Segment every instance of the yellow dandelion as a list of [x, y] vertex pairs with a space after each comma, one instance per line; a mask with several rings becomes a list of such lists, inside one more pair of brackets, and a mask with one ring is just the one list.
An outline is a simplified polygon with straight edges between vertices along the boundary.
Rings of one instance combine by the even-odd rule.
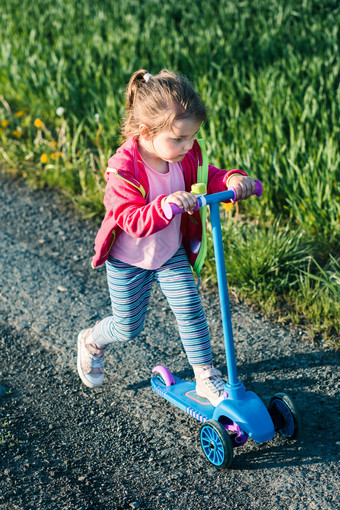
[[45, 154], [42, 154], [40, 158], [42, 163], [45, 164], [47, 162], [48, 158], [47, 154], [43, 153]]
[[43, 123], [38, 117], [36, 120], [35, 118], [34, 125], [35, 127], [39, 129], [41, 129], [43, 125]]
[[229, 203], [223, 203], [222, 206], [225, 211], [230, 211], [232, 209], [233, 205], [230, 201]]
[[23, 171], [22, 176], [24, 178], [28, 177], [27, 176], [27, 172], [25, 171]]
[[23, 116], [24, 114], [24, 112], [22, 111], [18, 111], [20, 112], [15, 113], [15, 116], [19, 118]]
[[14, 130], [12, 134], [16, 137], [19, 138], [22, 134], [23, 133], [19, 130], [18, 129]]
[[3, 127], [7, 127], [9, 123], [9, 121], [8, 120], [5, 120], [1, 121], [1, 126]]
[[53, 153], [50, 155], [51, 159], [56, 159], [60, 158], [62, 154], [61, 152], [56, 152], [58, 153]]
[[55, 141], [51, 141], [50, 144], [52, 147], [57, 147], [57, 142]]

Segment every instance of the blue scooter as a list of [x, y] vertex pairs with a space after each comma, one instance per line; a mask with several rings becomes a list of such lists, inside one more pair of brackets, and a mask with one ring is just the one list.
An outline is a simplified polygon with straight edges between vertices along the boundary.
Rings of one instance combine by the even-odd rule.
[[[224, 392], [224, 398], [216, 407], [212, 406], [208, 400], [197, 395], [194, 382], [183, 380], [175, 376], [164, 366], [157, 366], [152, 370], [153, 374], [151, 381], [152, 388], [162, 397], [202, 423], [199, 437], [204, 456], [215, 467], [221, 469], [229, 467], [233, 459], [233, 451], [235, 447], [240, 447], [250, 438], [259, 443], [263, 443], [272, 439], [276, 431], [288, 439], [295, 439], [299, 436], [302, 426], [299, 412], [291, 398], [286, 393], [277, 393], [271, 398], [268, 409], [261, 400], [254, 392], [246, 390], [242, 382], [238, 380], [230, 311], [219, 208], [219, 203], [226, 201], [236, 201], [236, 192], [232, 188], [226, 191], [210, 195], [201, 194], [197, 196], [197, 202], [196, 209], [209, 205], [210, 212], [219, 294], [227, 364], [228, 380], [225, 385]], [[166, 215], [170, 218], [175, 214], [185, 212], [174, 204], [167, 204]], [[256, 181], [255, 195], [262, 196], [262, 185], [260, 181]]]

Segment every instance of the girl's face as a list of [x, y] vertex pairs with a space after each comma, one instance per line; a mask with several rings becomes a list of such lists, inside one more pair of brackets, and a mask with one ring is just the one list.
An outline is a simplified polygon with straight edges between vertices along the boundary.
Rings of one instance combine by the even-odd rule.
[[193, 118], [176, 120], [169, 130], [163, 131], [150, 140], [148, 144], [153, 156], [167, 162], [173, 163], [182, 161], [187, 152], [192, 148], [195, 137], [201, 125], [201, 122]]

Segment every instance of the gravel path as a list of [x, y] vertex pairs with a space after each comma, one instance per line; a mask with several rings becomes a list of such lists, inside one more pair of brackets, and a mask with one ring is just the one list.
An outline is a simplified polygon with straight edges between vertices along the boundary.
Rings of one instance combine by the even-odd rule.
[[[198, 440], [199, 423], [152, 392], [149, 380], [152, 367], [162, 363], [178, 376], [191, 379], [192, 375], [179, 341], [173, 316], [159, 290], [155, 288], [144, 331], [136, 342], [113, 346], [107, 356], [105, 384], [100, 388], [91, 391], [81, 384], [76, 371], [76, 337], [79, 330], [111, 312], [104, 269], [92, 270], [89, 263], [96, 228], [91, 224], [81, 219], [51, 191], [31, 191], [24, 183], [7, 179], [0, 174], [0, 249], [1, 253], [0, 336], [1, 351], [0, 378], [0, 435], [1, 483], [0, 508], [4, 510], [22, 509], [49, 510], [148, 508], [153, 509], [339, 509], [339, 445], [338, 354], [330, 348], [310, 345], [301, 330], [280, 327], [253, 313], [241, 303], [231, 302], [239, 375], [246, 387], [258, 393], [267, 405], [274, 392], [283, 391], [289, 392], [300, 409], [304, 422], [303, 438], [289, 443], [279, 436], [262, 446], [250, 441], [236, 451], [231, 469], [218, 472], [203, 459]], [[226, 374], [218, 299], [215, 292], [202, 297], [211, 332], [215, 363]]]

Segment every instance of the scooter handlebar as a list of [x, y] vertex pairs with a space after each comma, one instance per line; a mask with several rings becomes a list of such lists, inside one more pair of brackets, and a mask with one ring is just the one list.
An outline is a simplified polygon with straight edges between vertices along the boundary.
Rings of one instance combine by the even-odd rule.
[[[223, 192], [217, 193], [213, 195], [203, 196], [198, 196], [196, 204], [193, 210], [197, 210], [201, 207], [207, 205], [210, 201], [208, 197], [212, 197], [216, 195], [220, 196], [220, 199], [216, 201], [222, 201], [229, 200], [233, 203], [237, 200], [236, 191], [233, 187]], [[165, 201], [163, 204], [163, 210], [165, 215], [167, 219], [171, 219], [174, 215], [183, 213], [186, 211], [173, 203], [167, 202]], [[261, 196], [263, 192], [263, 188], [262, 184], [259, 180], [255, 180], [255, 190], [254, 195]]]

